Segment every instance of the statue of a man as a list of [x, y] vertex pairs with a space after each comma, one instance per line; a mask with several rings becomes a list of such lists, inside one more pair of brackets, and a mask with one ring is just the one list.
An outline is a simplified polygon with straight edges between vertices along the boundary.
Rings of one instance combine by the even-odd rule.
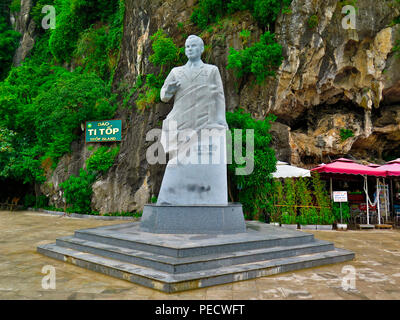
[[[225, 116], [226, 108], [222, 80], [217, 66], [202, 63], [201, 56], [204, 51], [204, 43], [200, 37], [192, 35], [187, 38], [185, 45], [185, 53], [188, 59], [186, 65], [172, 69], [161, 90], [161, 101], [168, 102], [175, 96], [173, 108], [163, 123], [161, 142], [164, 148], [165, 152], [169, 153], [169, 160], [163, 180], [157, 203], [159, 205], [227, 205], [227, 171], [225, 158], [226, 148], [226, 139], [225, 134], [228, 127]], [[214, 157], [217, 148], [224, 156], [218, 158], [225, 160], [209, 163], [181, 163], [178, 159], [182, 158], [183, 153], [191, 152], [195, 158], [209, 154]], [[212, 141], [201, 139], [201, 134], [205, 132], [213, 131], [213, 135], [218, 137]]]

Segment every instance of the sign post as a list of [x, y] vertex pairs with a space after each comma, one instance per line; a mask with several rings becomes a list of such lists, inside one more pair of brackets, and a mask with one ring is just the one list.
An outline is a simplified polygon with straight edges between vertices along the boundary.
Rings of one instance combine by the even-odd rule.
[[122, 139], [121, 133], [122, 129], [122, 120], [102, 120], [100, 121], [87, 121], [86, 124], [85, 134], [86, 138], [86, 143], [91, 142], [112, 142], [121, 141]]
[[342, 224], [343, 224], [342, 213], [342, 202], [348, 202], [348, 200], [347, 191], [334, 191], [333, 194], [333, 198], [334, 202], [339, 202], [340, 204], [341, 223]]

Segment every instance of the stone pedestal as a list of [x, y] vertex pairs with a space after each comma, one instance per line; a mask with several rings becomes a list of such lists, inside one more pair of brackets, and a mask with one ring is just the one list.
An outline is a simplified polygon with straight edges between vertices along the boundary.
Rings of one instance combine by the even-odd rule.
[[246, 232], [246, 228], [241, 204], [231, 204], [224, 206], [213, 206], [209, 205], [193, 206], [173, 206], [145, 205], [140, 228], [142, 231], [160, 234], [229, 234], [242, 233]]

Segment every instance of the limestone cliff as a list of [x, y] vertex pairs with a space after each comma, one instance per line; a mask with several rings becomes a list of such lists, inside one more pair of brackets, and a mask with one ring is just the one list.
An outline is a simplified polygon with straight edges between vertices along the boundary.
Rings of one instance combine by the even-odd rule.
[[[244, 28], [252, 31], [250, 42], [257, 40], [262, 32], [249, 12], [242, 12], [222, 21], [213, 31], [203, 33], [202, 37], [210, 47], [203, 56], [206, 61], [218, 66], [223, 79], [228, 111], [243, 107], [259, 120], [271, 111], [279, 118], [273, 127], [274, 143], [279, 159], [304, 167], [312, 166], [338, 156], [349, 155], [363, 160], [380, 161], [387, 155], [399, 155], [398, 148], [400, 144], [400, 60], [392, 51], [400, 32], [399, 25], [392, 26], [391, 22], [400, 15], [400, 6], [394, 1], [357, 0], [356, 5], [356, 30], [343, 30], [342, 21], [344, 16], [341, 12], [344, 1], [332, 0], [293, 0], [290, 12], [280, 15], [274, 30], [283, 49], [285, 59], [275, 78], [262, 85], [255, 85], [250, 81], [238, 81], [226, 67], [229, 47], [241, 48], [245, 45], [239, 34]], [[120, 154], [111, 170], [93, 185], [92, 208], [101, 212], [131, 211], [140, 210], [152, 195], [157, 195], [164, 170], [163, 166], [150, 166], [145, 159], [146, 149], [152, 142], [145, 142], [145, 135], [151, 129], [158, 126], [173, 106], [161, 103], [143, 111], [136, 110], [133, 95], [128, 108], [120, 108], [117, 117], [123, 119], [125, 128]], [[119, 62], [113, 82], [113, 90], [121, 94], [134, 86], [138, 75], [155, 72], [148, 60], [151, 50], [150, 36], [162, 27], [181, 46], [184, 42], [185, 36], [192, 33], [199, 34], [199, 30], [188, 20], [197, 1], [193, 0], [126, 0], [124, 31]], [[62, 206], [59, 190], [59, 183], [65, 180], [69, 174], [77, 172], [90, 154], [85, 145], [83, 139], [72, 145], [73, 152], [63, 157], [57, 168], [42, 188], [43, 192], [51, 196], [51, 202]], [[344, 129], [354, 135], [345, 139], [340, 135]], [[317, 24], [311, 27], [308, 20], [313, 16], [317, 16]]]
[[33, 47], [35, 42], [36, 30], [36, 24], [32, 18], [31, 20], [30, 14], [33, 4], [33, 0], [21, 0], [21, 7], [20, 12], [10, 13], [10, 19], [13, 26], [14, 30], [19, 32], [22, 35], [19, 46], [14, 56], [13, 63], [14, 66], [19, 66], [22, 61], [27, 57], [30, 51]]

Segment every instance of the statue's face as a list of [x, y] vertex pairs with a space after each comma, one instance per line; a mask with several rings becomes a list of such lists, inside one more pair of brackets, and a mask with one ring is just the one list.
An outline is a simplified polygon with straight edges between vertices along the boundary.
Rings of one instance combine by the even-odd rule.
[[200, 44], [198, 40], [194, 39], [189, 39], [186, 41], [185, 48], [185, 53], [189, 60], [195, 60], [200, 59], [203, 49], [202, 45]]

